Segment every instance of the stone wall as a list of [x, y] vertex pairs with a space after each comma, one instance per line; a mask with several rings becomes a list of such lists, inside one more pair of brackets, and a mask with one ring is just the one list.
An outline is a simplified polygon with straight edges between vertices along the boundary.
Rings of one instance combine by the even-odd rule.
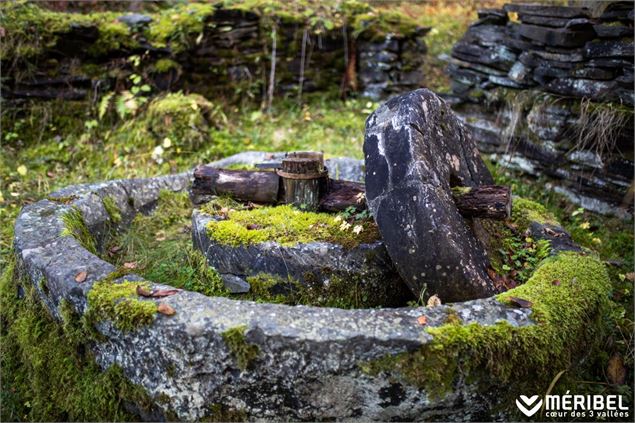
[[482, 151], [501, 164], [535, 175], [546, 175], [553, 179], [555, 189], [586, 208], [604, 213], [625, 214], [614, 206], [624, 203], [632, 204], [632, 197], [626, 197], [633, 179], [633, 2], [604, 2], [596, 8], [509, 4], [502, 9], [479, 10], [479, 18], [454, 46], [448, 69], [452, 79], [452, 96], [448, 97], [455, 109], [472, 129]]
[[[209, 4], [185, 5], [155, 13], [127, 14], [104, 12], [86, 15], [39, 11], [32, 6], [24, 11], [16, 11], [14, 27], [2, 54], [4, 75], [2, 93], [3, 98], [23, 98], [83, 100], [95, 93], [131, 88], [131, 74], [139, 74], [155, 91], [186, 89], [212, 98], [220, 94], [259, 100], [267, 94], [274, 48], [273, 41], [275, 27], [275, 94], [296, 94], [301, 84], [302, 92], [340, 90], [345, 74], [353, 77], [344, 84], [352, 91], [374, 98], [419, 87], [423, 79], [422, 66], [426, 48], [423, 37], [427, 30], [391, 17], [391, 23], [374, 22], [383, 18], [380, 12], [367, 15], [351, 12], [339, 21], [314, 22], [313, 18], [274, 11], [269, 15], [244, 8], [236, 1], [237, 6], [226, 8]], [[46, 25], [50, 22], [53, 27], [41, 29], [44, 35], [33, 36], [28, 30], [29, 26]], [[346, 72], [348, 66], [356, 72]]]

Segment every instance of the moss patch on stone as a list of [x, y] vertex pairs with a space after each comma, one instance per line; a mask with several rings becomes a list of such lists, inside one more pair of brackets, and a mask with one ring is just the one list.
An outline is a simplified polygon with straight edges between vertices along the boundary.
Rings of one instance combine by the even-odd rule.
[[69, 304], [61, 303], [63, 323], [56, 322], [42, 305], [32, 286], [18, 274], [14, 258], [0, 277], [0, 318], [2, 322], [0, 365], [1, 380], [0, 395], [2, 402], [0, 409], [0, 421], [133, 421], [139, 418], [125, 410], [124, 403], [129, 400], [141, 409], [150, 408], [151, 401], [144, 389], [129, 382], [119, 367], [114, 366], [102, 371], [95, 362], [89, 348], [92, 337], [91, 332], [85, 330], [85, 321], [73, 312]]
[[201, 293], [210, 296], [229, 296], [219, 275], [214, 268], [208, 265], [204, 256], [192, 247], [191, 234], [189, 228], [192, 209], [187, 192], [173, 192], [164, 190], [160, 192], [157, 207], [151, 215], [137, 214], [129, 227], [119, 233], [113, 233], [107, 241], [102, 258], [119, 267], [126, 263], [132, 262], [136, 263], [135, 273], [149, 280], [159, 283]]
[[122, 219], [121, 212], [114, 199], [109, 196], [105, 196], [102, 200], [104, 207], [106, 211], [109, 216], [111, 223], [116, 224], [120, 223]]
[[257, 345], [248, 343], [246, 340], [245, 335], [247, 327], [244, 325], [229, 329], [222, 334], [222, 338], [227, 345], [241, 370], [246, 370], [251, 363], [258, 357], [260, 350]]
[[[368, 219], [350, 224], [331, 214], [299, 211], [288, 204], [279, 206], [255, 208], [251, 210], [241, 210], [229, 211], [226, 220], [212, 221], [208, 224], [208, 231], [210, 238], [220, 243], [234, 246], [258, 244], [269, 241], [274, 241], [284, 246], [291, 246], [299, 244], [321, 241], [334, 243], [349, 248], [353, 248], [363, 243], [369, 243], [379, 239], [379, 232], [373, 221]], [[363, 228], [359, 234], [352, 232], [356, 224]]]
[[125, 280], [119, 283], [109, 280], [102, 280], [95, 283], [92, 288], [88, 293], [87, 297], [91, 315], [98, 319], [110, 319], [119, 330], [132, 330], [142, 325], [151, 323], [157, 311], [157, 306], [153, 301], [140, 299], [136, 292], [138, 286], [149, 289], [149, 284], [145, 282], [133, 281], [129, 281]]
[[610, 283], [606, 269], [602, 263], [594, 257], [577, 253], [562, 253], [545, 261], [527, 283], [499, 295], [498, 300], [511, 304], [510, 297], [522, 298], [532, 303], [532, 318], [537, 324], [523, 327], [513, 327], [505, 322], [489, 326], [475, 324], [463, 325], [453, 321], [438, 327], [424, 328], [434, 339], [415, 352], [384, 357], [378, 360], [361, 364], [362, 369], [372, 374], [383, 372], [390, 373], [410, 384], [424, 388], [433, 395], [442, 395], [450, 391], [460, 375], [467, 377], [481, 375], [480, 383], [493, 385], [507, 384], [517, 394], [516, 390], [527, 389], [523, 392], [544, 392], [552, 379], [558, 372], [565, 369], [575, 373], [580, 357], [590, 353], [598, 344], [610, 303], [608, 298]]
[[527, 199], [521, 198], [513, 198], [512, 216], [512, 220], [519, 228], [522, 231], [526, 230], [531, 222], [536, 222], [542, 224], [548, 224], [557, 225], [558, 223], [555, 217], [550, 213], [547, 210], [543, 205]]
[[70, 236], [76, 239], [85, 249], [94, 254], [98, 253], [97, 252], [96, 244], [94, 238], [88, 229], [85, 223], [81, 210], [76, 207], [72, 207], [69, 211], [65, 212], [61, 217], [64, 227], [61, 236]]

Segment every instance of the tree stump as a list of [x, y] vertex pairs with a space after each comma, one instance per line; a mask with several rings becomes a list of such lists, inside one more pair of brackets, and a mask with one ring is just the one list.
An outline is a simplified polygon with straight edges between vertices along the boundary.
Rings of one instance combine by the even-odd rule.
[[320, 198], [326, 191], [327, 185], [328, 173], [324, 165], [323, 154], [315, 152], [299, 152], [290, 154], [282, 160], [282, 167], [276, 172], [282, 179], [283, 194], [284, 202], [304, 210], [309, 210], [314, 211], [319, 208]]

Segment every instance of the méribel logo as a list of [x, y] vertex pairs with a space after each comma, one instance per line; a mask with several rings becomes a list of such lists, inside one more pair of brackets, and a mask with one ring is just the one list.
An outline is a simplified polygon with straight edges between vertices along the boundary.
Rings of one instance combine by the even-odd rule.
[[516, 404], [519, 410], [528, 417], [533, 416], [541, 407], [543, 402], [539, 395], [535, 395], [531, 397], [528, 397], [524, 395], [520, 395], [519, 399], [516, 399]]

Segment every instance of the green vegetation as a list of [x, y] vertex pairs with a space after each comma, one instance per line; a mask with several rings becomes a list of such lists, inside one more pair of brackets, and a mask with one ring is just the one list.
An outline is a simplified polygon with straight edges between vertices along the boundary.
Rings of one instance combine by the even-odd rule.
[[[132, 421], [138, 419], [123, 408], [126, 401], [132, 401], [143, 408], [151, 406], [151, 400], [142, 388], [130, 383], [118, 366], [112, 366], [104, 371], [98, 367], [88, 347], [93, 338], [87, 322], [76, 315], [68, 303], [61, 303], [60, 308], [63, 319], [62, 326], [50, 316], [35, 293], [34, 288], [17, 274], [14, 261], [12, 257], [0, 278], [0, 319], [2, 323], [0, 334], [0, 376], [2, 380], [0, 421], [100, 421], [106, 418], [111, 421]], [[19, 285], [25, 291], [20, 294]]]
[[118, 206], [113, 198], [109, 196], [107, 196], [101, 199], [112, 224], [117, 224], [121, 222], [122, 216]]
[[113, 321], [114, 325], [121, 330], [131, 330], [141, 325], [148, 324], [152, 322], [157, 311], [157, 306], [153, 301], [139, 299], [137, 292], [137, 287], [140, 286], [145, 289], [149, 289], [149, 283], [134, 281], [125, 281], [118, 283], [108, 279], [96, 282], [88, 293], [88, 297], [89, 310], [92, 316], [96, 319], [108, 319]]
[[210, 237], [220, 243], [236, 246], [262, 243], [268, 241], [275, 241], [282, 245], [287, 246], [318, 241], [332, 242], [350, 248], [379, 239], [378, 229], [372, 220], [368, 219], [352, 224], [331, 214], [300, 211], [289, 205], [257, 208], [251, 210], [241, 210], [229, 211], [226, 220], [212, 221], [208, 224], [208, 233]]
[[561, 370], [569, 370], [572, 378], [578, 375], [578, 362], [576, 358], [602, 346], [601, 334], [606, 324], [604, 318], [610, 309], [610, 283], [604, 265], [592, 256], [572, 253], [562, 253], [543, 263], [526, 284], [499, 295], [499, 300], [506, 302], [513, 296], [532, 302], [532, 317], [538, 324], [524, 327], [514, 327], [501, 323], [489, 326], [473, 324], [465, 325], [459, 324], [448, 315], [449, 322], [441, 326], [426, 329], [434, 338], [419, 351], [386, 357], [372, 362], [360, 364], [362, 369], [370, 373], [386, 372], [394, 375], [413, 385], [423, 387], [440, 396], [448, 392], [459, 375], [469, 378], [480, 373], [488, 383], [509, 386], [512, 397], [520, 392], [544, 392], [552, 379]]
[[94, 254], [97, 252], [95, 241], [92, 235], [88, 229], [83, 218], [82, 212], [79, 208], [73, 207], [61, 216], [65, 227], [61, 235], [74, 237], [84, 248]]
[[222, 334], [222, 337], [236, 361], [240, 369], [246, 370], [253, 361], [258, 358], [260, 351], [259, 347], [257, 345], [248, 343], [245, 338], [247, 327], [243, 325], [244, 326], [239, 326], [229, 329]]
[[111, 237], [107, 242], [103, 258], [121, 268], [127, 262], [138, 275], [155, 282], [202, 293], [209, 296], [224, 296], [228, 295], [217, 272], [207, 264], [204, 256], [191, 246], [190, 219], [192, 209], [187, 193], [177, 193], [162, 191], [155, 211], [150, 216], [138, 214], [126, 230]]

